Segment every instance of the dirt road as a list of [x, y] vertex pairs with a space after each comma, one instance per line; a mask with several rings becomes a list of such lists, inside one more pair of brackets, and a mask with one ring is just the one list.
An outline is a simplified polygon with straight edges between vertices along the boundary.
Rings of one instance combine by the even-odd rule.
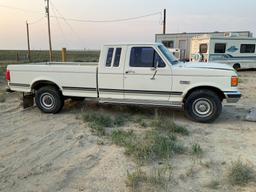
[[[25, 110], [21, 109], [19, 96], [15, 93], [8, 95], [5, 103], [0, 103], [0, 191], [9, 192], [29, 192], [35, 191], [39, 192], [64, 191], [71, 192], [75, 191], [102, 192], [118, 192], [129, 191], [125, 183], [127, 176], [127, 170], [134, 169], [134, 163], [124, 155], [123, 149], [107, 142], [102, 146], [99, 138], [91, 134], [89, 128], [79, 119], [79, 115], [84, 108], [81, 103], [76, 104], [72, 104], [65, 108], [63, 112], [57, 115], [51, 115], [43, 114], [35, 107]], [[229, 163], [240, 158], [256, 166], [256, 123], [248, 122], [243, 120], [248, 111], [252, 106], [256, 106], [256, 72], [241, 72], [242, 78], [240, 88], [244, 96], [238, 105], [226, 105], [221, 116], [214, 124], [201, 124], [192, 122], [183, 117], [183, 113], [179, 112], [175, 113], [175, 117], [178, 122], [186, 126], [192, 134], [185, 142], [188, 144], [196, 142], [200, 144], [205, 152], [199, 164], [184, 156], [175, 157], [172, 161], [174, 182], [169, 185], [171, 185], [171, 191], [212, 191], [205, 187], [211, 180], [216, 179], [220, 180], [221, 185], [218, 191], [250, 191], [254, 192], [256, 188], [255, 184], [240, 188], [227, 185], [225, 181], [225, 171]], [[184, 179], [183, 175], [187, 175], [188, 171], [192, 171], [193, 175]]]

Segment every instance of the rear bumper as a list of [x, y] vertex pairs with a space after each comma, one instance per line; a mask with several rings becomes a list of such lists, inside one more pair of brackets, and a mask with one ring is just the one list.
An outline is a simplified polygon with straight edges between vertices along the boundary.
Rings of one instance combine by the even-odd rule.
[[227, 102], [230, 103], [237, 103], [240, 99], [242, 96], [242, 95], [239, 91], [235, 91], [233, 92], [224, 92], [224, 93], [226, 97]]

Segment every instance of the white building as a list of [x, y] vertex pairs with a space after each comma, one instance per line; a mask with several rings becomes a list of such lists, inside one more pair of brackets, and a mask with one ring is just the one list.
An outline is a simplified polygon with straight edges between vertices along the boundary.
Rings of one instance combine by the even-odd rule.
[[193, 37], [204, 35], [213, 35], [216, 37], [220, 37], [231, 36], [231, 34], [237, 34], [237, 36], [244, 37], [251, 37], [254, 35], [249, 31], [232, 31], [228, 32], [209, 32], [189, 33], [180, 33], [160, 34], [156, 34], [155, 38], [156, 42], [161, 42], [168, 48], [176, 48], [180, 49], [180, 59], [183, 60], [189, 60], [190, 56], [191, 42]]

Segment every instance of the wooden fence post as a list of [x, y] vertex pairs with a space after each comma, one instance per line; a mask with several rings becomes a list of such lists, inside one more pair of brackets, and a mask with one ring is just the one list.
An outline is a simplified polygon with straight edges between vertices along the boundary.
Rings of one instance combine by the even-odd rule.
[[67, 62], [67, 55], [66, 48], [62, 48], [62, 62]]

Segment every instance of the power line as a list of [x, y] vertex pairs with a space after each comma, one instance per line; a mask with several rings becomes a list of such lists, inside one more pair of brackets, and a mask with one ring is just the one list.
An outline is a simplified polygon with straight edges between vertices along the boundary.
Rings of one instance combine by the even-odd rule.
[[[162, 15], [162, 13], [160, 12], [157, 12], [153, 13], [140, 16], [133, 17], [120, 19], [106, 20], [93, 20], [79, 19], [69, 18], [61, 17], [57, 17], [60, 19], [72, 21], [76, 22], [93, 23], [109, 23], [122, 22], [136, 20], [140, 19], [154, 16], [158, 15]], [[50, 16], [53, 17], [55, 16]]]
[[63, 18], [61, 19], [64, 20], [64, 21], [69, 28], [70, 28], [71, 32], [73, 32], [78, 41], [81, 42], [83, 41], [79, 34], [76, 32], [72, 26], [65, 18], [53, 3], [52, 1], [50, 2], [52, 7], [56, 10], [57, 15], [58, 15]]
[[40, 14], [39, 12], [31, 10], [24, 9], [12, 6], [4, 5], [0, 5], [0, 7], [9, 9], [16, 10], [24, 12], [28, 13], [26, 12], [28, 12]]
[[33, 25], [38, 23], [42, 21], [45, 17], [46, 16], [42, 17], [41, 18], [36, 20], [32, 22], [28, 22], [29, 25]]

